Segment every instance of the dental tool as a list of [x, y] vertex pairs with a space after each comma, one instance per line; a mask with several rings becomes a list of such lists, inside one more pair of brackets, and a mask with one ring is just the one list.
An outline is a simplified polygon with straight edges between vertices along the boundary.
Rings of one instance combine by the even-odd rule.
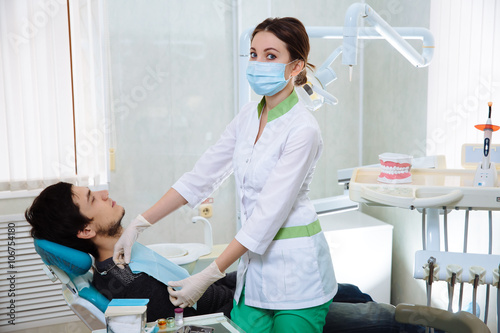
[[497, 131], [500, 127], [496, 125], [492, 125], [491, 118], [492, 102], [488, 103], [489, 108], [488, 117], [486, 123], [484, 124], [475, 125], [476, 128], [484, 132], [483, 157], [481, 164], [477, 168], [474, 180], [474, 186], [480, 186], [493, 187], [497, 185], [497, 171], [494, 163], [490, 161], [490, 149], [492, 134], [492, 132]]
[[[431, 307], [431, 300], [432, 284], [434, 280], [434, 279], [438, 280], [438, 276], [437, 274], [439, 271], [439, 267], [436, 263], [436, 259], [434, 257], [430, 257], [427, 262], [426, 267], [424, 267], [425, 272], [429, 275], [426, 278], [424, 275], [424, 279], [426, 279], [427, 295], [427, 306]], [[426, 333], [429, 332], [429, 327], [426, 327]], [[430, 332], [432, 333], [435, 331], [431, 327]]]
[[480, 284], [484, 284], [485, 282], [485, 277], [486, 271], [483, 267], [477, 266], [473, 266], [469, 268], [469, 272], [470, 276], [469, 281], [473, 286], [473, 295], [472, 308], [473, 314], [476, 315], [476, 308], [477, 300], [476, 302], [477, 294], [477, 289], [479, 285]]
[[472, 300], [473, 315], [477, 316], [476, 315], [476, 311], [477, 297], [477, 289], [479, 282], [479, 276], [480, 275], [476, 274], [473, 283], [473, 302]]
[[453, 312], [452, 310], [453, 306], [454, 286], [456, 282], [456, 274], [457, 273], [453, 272], [449, 283], [448, 286], [448, 299], [449, 297], [448, 311]]
[[436, 264], [436, 258], [432, 257], [431, 256], [428, 260], [426, 265], [424, 265], [424, 269], [425, 273], [424, 278], [427, 282], [427, 305], [430, 306], [431, 299], [431, 295], [432, 283], [439, 280], [439, 265]]
[[[488, 211], [489, 223], [489, 243], [488, 254], [491, 255], [492, 253], [492, 233], [493, 229], [492, 222], [492, 210]], [[490, 290], [490, 286], [491, 285], [487, 284], [486, 289], [485, 305], [485, 309], [484, 322], [487, 323], [488, 319], [489, 306]]]
[[426, 210], [424, 207], [422, 210], [422, 216], [421, 220], [422, 226], [422, 249], [424, 250], [428, 249], [426, 247]]
[[447, 273], [447, 277], [446, 281], [448, 282], [448, 294], [449, 298], [448, 311], [452, 312], [453, 302], [454, 291], [454, 287], [456, 283], [461, 282], [462, 278], [461, 276], [463, 271], [462, 267], [458, 265], [450, 264], [451, 265], [447, 265], [446, 269]]
[[[469, 213], [471, 209], [472, 208], [468, 208], [465, 212], [464, 234], [464, 238], [463, 253], [467, 253], [468, 234], [469, 218]], [[459, 304], [458, 308], [460, 312], [462, 310], [463, 294], [464, 282], [461, 282], [460, 286], [459, 299]]]
[[[500, 285], [499, 281], [500, 263], [497, 269], [496, 267], [493, 271], [493, 280], [492, 285], [497, 287], [497, 318], [500, 318]], [[500, 333], [500, 323], [498, 323], [497, 326], [497, 333]]]
[[444, 240], [445, 252], [448, 252], [448, 227], [447, 218], [448, 212], [446, 208], [446, 206], [444, 206], [443, 209], [443, 222], [444, 236]]

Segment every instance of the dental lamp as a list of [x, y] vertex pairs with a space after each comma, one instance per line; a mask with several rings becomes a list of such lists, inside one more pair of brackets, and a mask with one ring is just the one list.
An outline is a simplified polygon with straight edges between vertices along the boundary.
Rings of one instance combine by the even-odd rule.
[[401, 35], [376, 13], [369, 5], [360, 3], [355, 3], [348, 8], [344, 22], [343, 39], [344, 54], [343, 55], [342, 63], [349, 66], [350, 74], [350, 79], [352, 76], [352, 66], [357, 64], [358, 37], [358, 18], [360, 17], [366, 20], [383, 37], [411, 63], [416, 67], [425, 67], [429, 65], [433, 55], [433, 40], [428, 38], [429, 43], [424, 42], [422, 54], [419, 54], [407, 41], [403, 39]]
[[339, 46], [316, 71], [314, 76], [307, 75], [308, 82], [296, 89], [297, 93], [304, 103], [307, 108], [311, 111], [315, 111], [321, 107], [325, 103], [332, 105], [336, 105], [339, 100], [325, 90], [326, 86], [337, 79], [337, 75], [330, 66], [333, 62], [342, 52], [342, 46]]
[[[368, 4], [354, 3], [347, 10], [343, 27], [305, 27], [310, 38], [343, 39], [343, 45], [335, 50], [320, 67], [313, 76], [308, 76], [308, 82], [296, 91], [309, 109], [316, 110], [324, 103], [337, 104], [337, 99], [325, 90], [326, 86], [335, 80], [337, 76], [330, 66], [333, 61], [342, 53], [342, 64], [349, 65], [350, 79], [352, 75], [352, 66], [357, 65], [358, 39], [385, 39], [409, 61], [414, 67], [425, 67], [429, 65], [433, 57], [434, 41], [432, 34], [428, 29], [417, 27], [392, 27], [377, 14]], [[245, 75], [251, 36], [254, 26], [243, 32], [240, 37], [239, 52], [239, 106], [238, 110], [250, 100], [251, 90]], [[414, 39], [423, 41], [423, 49], [420, 55], [406, 40]], [[373, 27], [359, 27], [358, 22], [360, 17]]]

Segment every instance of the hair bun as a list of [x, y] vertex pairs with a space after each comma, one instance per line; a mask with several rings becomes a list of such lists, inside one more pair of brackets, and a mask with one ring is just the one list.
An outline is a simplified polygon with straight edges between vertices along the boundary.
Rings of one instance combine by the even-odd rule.
[[294, 83], [295, 86], [301, 86], [306, 83], [307, 83], [307, 72], [305, 67], [295, 78]]

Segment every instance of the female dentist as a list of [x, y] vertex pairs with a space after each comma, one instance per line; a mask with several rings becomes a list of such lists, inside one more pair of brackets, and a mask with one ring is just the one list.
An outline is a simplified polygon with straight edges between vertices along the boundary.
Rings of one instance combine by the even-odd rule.
[[252, 35], [247, 77], [251, 87], [258, 94], [264, 96], [261, 101], [248, 103], [226, 128], [220, 139], [201, 156], [191, 172], [184, 174], [158, 202], [131, 222], [115, 246], [114, 262], [130, 262], [130, 249], [141, 231], [186, 203], [193, 208], [203, 201], [234, 171], [241, 208], [242, 227], [224, 252], [206, 270], [180, 281], [169, 282], [171, 303], [181, 307], [192, 306], [212, 283], [223, 277], [226, 269], [239, 258], [237, 285], [231, 319], [246, 332], [322, 332], [329, 306], [337, 290], [337, 285], [327, 243], [314, 208], [308, 197], [309, 185], [323, 146], [319, 127], [314, 117], [299, 101], [293, 86], [306, 83], [305, 66], [312, 67], [307, 61], [310, 48], [308, 36], [302, 23], [294, 18], [265, 19], [257, 26]]

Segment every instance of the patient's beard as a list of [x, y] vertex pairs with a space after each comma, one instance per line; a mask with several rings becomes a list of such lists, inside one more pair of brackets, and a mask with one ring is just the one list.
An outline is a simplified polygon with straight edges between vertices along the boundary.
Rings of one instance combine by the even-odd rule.
[[114, 223], [110, 225], [107, 229], [101, 228], [100, 228], [96, 231], [97, 235], [109, 237], [116, 237], [120, 236], [123, 230], [123, 227], [121, 226], [121, 222], [125, 213], [124, 211], [122, 215], [115, 223]]

